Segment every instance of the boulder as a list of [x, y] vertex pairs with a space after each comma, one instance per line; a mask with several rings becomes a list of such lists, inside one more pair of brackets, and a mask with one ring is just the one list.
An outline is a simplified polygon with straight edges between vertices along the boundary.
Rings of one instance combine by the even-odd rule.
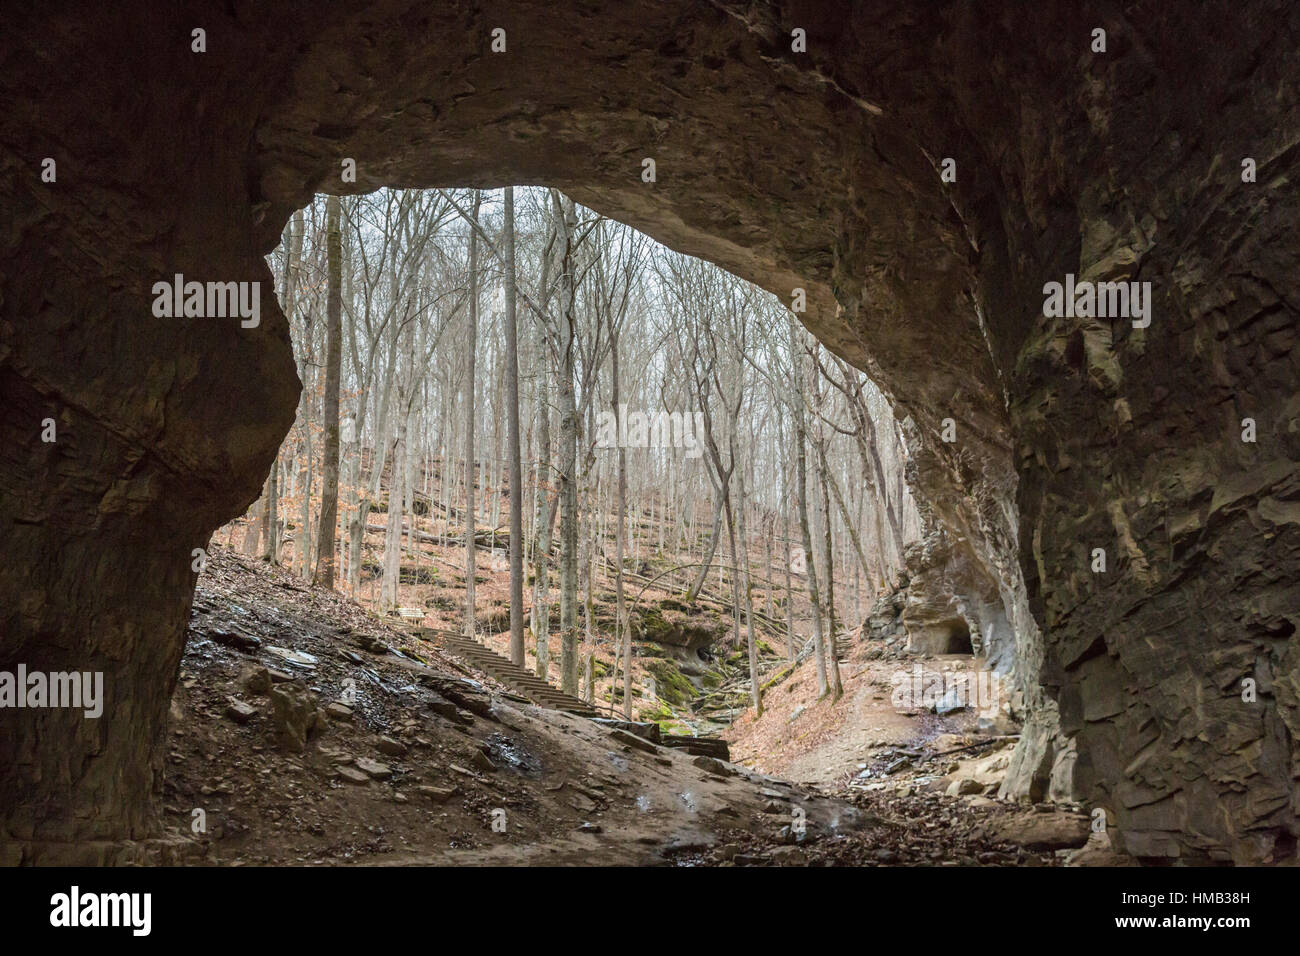
[[228, 699], [225, 714], [232, 720], [241, 725], [249, 723], [258, 713], [255, 707], [234, 697]]
[[318, 706], [315, 696], [308, 689], [292, 684], [284, 684], [272, 688], [269, 695], [272, 706], [272, 719], [278, 742], [284, 749], [294, 752], [302, 752], [327, 724], [326, 711]]
[[1012, 843], [1031, 851], [1051, 851], [1081, 847], [1087, 842], [1091, 831], [1089, 817], [1085, 814], [1063, 811], [1043, 813], [1030, 810], [998, 817], [978, 825], [978, 832], [981, 838], [996, 842]]
[[370, 778], [377, 780], [386, 780], [392, 778], [393, 770], [386, 764], [363, 757], [358, 757], [355, 761], [356, 768]]

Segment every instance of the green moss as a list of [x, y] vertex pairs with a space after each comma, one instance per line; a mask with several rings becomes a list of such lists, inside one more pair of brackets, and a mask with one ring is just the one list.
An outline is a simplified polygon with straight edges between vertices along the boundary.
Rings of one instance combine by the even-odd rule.
[[658, 696], [669, 703], [678, 706], [686, 704], [695, 697], [695, 688], [681, 672], [673, 661], [666, 659], [651, 658], [644, 661], [643, 666], [655, 679]]
[[682, 721], [669, 719], [657, 721], [660, 728], [661, 736], [688, 736], [693, 735], [691, 728]]
[[643, 637], [652, 641], [658, 642], [672, 630], [672, 625], [664, 618], [661, 608], [651, 606], [642, 610], [638, 616], [636, 625]]
[[661, 700], [655, 700], [652, 706], [646, 706], [638, 711], [638, 720], [647, 722], [651, 721], [655, 722], [674, 721], [674, 715], [668, 705]]
[[765, 691], [784, 681], [796, 668], [798, 664], [792, 663], [782, 669], [768, 681], [763, 685], [762, 690]]

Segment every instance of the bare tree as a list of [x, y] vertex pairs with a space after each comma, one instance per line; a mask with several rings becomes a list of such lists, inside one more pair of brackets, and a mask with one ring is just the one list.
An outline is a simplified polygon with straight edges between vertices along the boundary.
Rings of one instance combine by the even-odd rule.
[[813, 382], [812, 399], [818, 417], [814, 427], [814, 444], [817, 454], [818, 474], [821, 493], [820, 512], [823, 535], [823, 567], [825, 571], [825, 589], [824, 593], [828, 662], [832, 699], [837, 700], [842, 696], [843, 690], [837, 656], [837, 618], [835, 604], [833, 544], [832, 537], [832, 516], [829, 507], [827, 445], [826, 429], [822, 419], [821, 376], [816, 372], [819, 345], [815, 345], [813, 351], [814, 367], [809, 370]]
[[469, 299], [467, 333], [467, 351], [468, 370], [465, 393], [466, 397], [465, 462], [465, 479], [466, 489], [464, 519], [465, 561], [465, 613], [464, 628], [467, 636], [473, 637], [476, 629], [475, 485], [476, 375], [476, 357], [478, 337], [478, 233], [476, 228], [482, 196], [480, 190], [474, 190], [469, 241]]
[[[685, 591], [688, 615], [706, 606], [731, 614], [730, 644], [749, 658], [737, 657], [753, 710], [762, 711], [765, 674], [777, 656], [799, 661], [800, 636], [810, 639], [821, 692], [836, 698], [845, 690], [837, 659], [848, 621], [895, 579], [920, 521], [902, 480], [907, 450], [886, 399], [860, 372], [813, 347], [777, 300], [711, 266], [661, 249], [550, 189], [510, 188], [500, 207], [478, 190], [380, 191], [339, 200], [322, 197], [294, 217], [273, 257], [305, 387], [297, 418], [245, 529], [245, 546], [264, 556], [275, 549], [277, 511], [288, 515], [299, 555], [294, 570], [325, 584], [345, 578], [349, 592], [384, 609], [417, 601], [443, 614], [444, 568], [467, 571], [463, 591], [446, 611], [454, 626], [474, 633], [485, 576], [500, 588], [504, 575], [476, 552], [509, 534], [509, 657], [523, 665], [532, 631], [540, 676], [554, 669], [548, 637], [560, 632], [560, 684], [570, 693], [603, 700], [632, 718], [640, 675], [631, 616], [646, 607], [626, 594], [653, 577], [657, 593]], [[636, 439], [600, 454], [595, 416], [656, 408], [687, 421], [703, 455]], [[482, 308], [481, 290], [500, 281], [503, 306]], [[388, 512], [383, 526], [368, 524], [371, 508]], [[447, 327], [458, 333], [453, 347], [438, 345]], [[442, 232], [453, 215], [465, 224]]]
[[522, 667], [526, 658], [523, 629], [523, 507], [524, 497], [521, 456], [519, 386], [515, 275], [514, 210], [514, 188], [505, 187], [503, 243], [505, 263], [505, 348], [507, 405], [510, 506], [510, 604], [511, 660]]
[[576, 624], [578, 562], [577, 452], [579, 419], [575, 390], [576, 317], [575, 313], [577, 260], [576, 211], [572, 201], [553, 189], [551, 195], [556, 226], [560, 241], [559, 387], [560, 417], [560, 578], [561, 686], [565, 693], [578, 696], [577, 629]]
[[806, 454], [806, 410], [801, 359], [802, 353], [798, 345], [798, 335], [793, 317], [788, 317], [791, 369], [791, 391], [794, 397], [796, 493], [809, 598], [811, 607], [815, 658], [820, 696], [824, 696], [829, 690], [823, 644], [823, 635], [817, 576], [809, 514]]
[[335, 573], [335, 530], [337, 519], [339, 468], [339, 401], [341, 358], [341, 313], [342, 309], [341, 276], [340, 200], [338, 196], [330, 196], [327, 201], [326, 225], [328, 272], [326, 366], [325, 370], [323, 424], [325, 432], [324, 442], [323, 483], [318, 542], [318, 558], [314, 583], [327, 588], [333, 588]]

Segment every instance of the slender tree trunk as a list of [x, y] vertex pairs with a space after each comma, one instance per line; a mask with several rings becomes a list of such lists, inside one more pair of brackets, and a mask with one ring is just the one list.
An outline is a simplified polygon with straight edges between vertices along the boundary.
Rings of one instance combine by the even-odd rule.
[[464, 518], [466, 583], [464, 631], [469, 638], [475, 635], [476, 626], [475, 486], [475, 460], [476, 362], [478, 310], [478, 233], [476, 228], [481, 199], [481, 192], [475, 189], [469, 243], [469, 292], [467, 342], [467, 361], [465, 458], [466, 506]]
[[809, 601], [812, 615], [814, 649], [820, 697], [829, 692], [823, 645], [823, 635], [817, 576], [809, 514], [807, 482], [805, 408], [802, 363], [793, 319], [789, 319], [790, 356], [793, 366], [794, 413], [796, 437], [795, 444], [796, 482], [800, 528], [805, 559]]
[[575, 347], [576, 329], [573, 236], [577, 221], [572, 202], [552, 191], [557, 224], [561, 230], [564, 244], [561, 268], [560, 364], [559, 389], [560, 406], [561, 612], [561, 687], [565, 693], [578, 696], [577, 630], [576, 625], [578, 565], [577, 446], [579, 419], [575, 390]]
[[836, 503], [838, 511], [846, 527], [859, 563], [863, 571], [869, 575], [868, 564], [865, 551], [861, 543], [856, 527], [856, 522], [851, 519], [840, 488], [833, 474], [829, 470], [827, 464], [823, 459], [823, 474]]
[[271, 564], [279, 565], [280, 523], [278, 512], [278, 474], [280, 466], [279, 452], [273, 460], [266, 487], [267, 532], [262, 557]]
[[333, 589], [335, 576], [335, 533], [337, 518], [339, 467], [339, 399], [341, 364], [341, 338], [342, 334], [340, 203], [339, 196], [329, 196], [326, 201], [327, 290], [326, 329], [326, 360], [323, 409], [324, 442], [323, 483], [318, 542], [319, 547], [315, 583]]
[[[366, 525], [374, 501], [377, 497], [389, 446], [389, 428], [388, 399], [392, 391], [397, 361], [396, 336], [389, 347], [389, 361], [378, 406], [371, 467], [365, 492], [361, 497], [350, 528], [349, 591], [354, 594], [360, 584], [360, 574], [363, 561], [363, 544]], [[359, 429], [356, 437], [359, 456], [361, 449], [361, 435]]]
[[693, 601], [697, 598], [705, 583], [714, 558], [721, 530], [725, 500], [722, 494], [718, 493], [715, 498], [712, 529], [699, 570], [685, 597], [686, 602]]
[[310, 436], [311, 417], [310, 408], [310, 398], [304, 400], [305, 413], [303, 447], [304, 461], [301, 473], [300, 527], [296, 536], [296, 572], [298, 576], [306, 579], [310, 578], [310, 560], [312, 541], [310, 498], [314, 473], [312, 447]]
[[414, 509], [415, 467], [420, 458], [419, 443], [420, 429], [411, 427], [415, 416], [413, 401], [407, 412], [407, 451], [404, 464], [402, 506], [403, 518], [410, 514], [405, 543], [405, 554], [417, 555], [418, 547], [415, 538], [415, 533], [418, 528], [418, 518]]
[[400, 581], [402, 508], [403, 494], [402, 482], [405, 472], [407, 416], [400, 411], [406, 402], [405, 387], [399, 386], [395, 437], [391, 462], [384, 558], [383, 581], [381, 591], [381, 608], [387, 610], [397, 607], [399, 603], [399, 585]]
[[789, 501], [790, 497], [789, 464], [783, 455], [782, 464], [782, 517], [786, 599], [785, 603], [786, 619], [787, 656], [790, 661], [795, 660], [794, 603], [792, 585], [790, 535], [790, 512]]
[[573, 383], [572, 328], [570, 324], [561, 372], [560, 395], [560, 457], [561, 585], [561, 687], [567, 693], [577, 695], [577, 636], [576, 623], [579, 545], [577, 530], [577, 436], [578, 420]]
[[[775, 514], [764, 514], [760, 527], [764, 543], [765, 558], [764, 569], [764, 578], [770, 581], [773, 571], [773, 560], [772, 541], [775, 529]], [[773, 595], [770, 583], [764, 583], [764, 596], [765, 600], [764, 613], [768, 619], [774, 619]]]
[[821, 509], [823, 517], [823, 549], [826, 574], [826, 615], [827, 625], [828, 665], [830, 676], [832, 699], [837, 700], [842, 696], [843, 690], [837, 656], [837, 617], [834, 604], [834, 572], [832, 526], [832, 518], [829, 507], [828, 483], [826, 473], [826, 458], [824, 448], [819, 441], [819, 472], [821, 488]]
[[737, 566], [743, 568], [744, 579], [743, 583], [752, 703], [756, 718], [761, 717], [763, 712], [761, 688], [758, 669], [757, 644], [754, 632], [752, 590], [752, 580], [750, 570], [749, 548], [747, 541], [745, 516], [746, 502], [746, 490], [743, 465], [738, 471], [738, 495], [739, 537], [743, 563]]
[[258, 546], [263, 524], [262, 517], [265, 510], [266, 496], [264, 489], [263, 497], [255, 503], [253, 513], [246, 528], [243, 543], [243, 553], [251, 557], [258, 553]]
[[536, 643], [536, 666], [538, 676], [545, 681], [548, 677], [549, 655], [550, 598], [549, 593], [549, 571], [553, 521], [551, 497], [548, 488], [551, 478], [549, 389], [547, 383], [547, 369], [544, 359], [538, 371], [538, 458], [537, 500], [539, 513], [537, 521], [538, 540], [534, 552], [534, 599], [531, 617]]
[[[624, 693], [623, 708], [625, 720], [632, 720], [631, 653], [631, 636], [628, 624], [625, 600], [624, 562], [627, 490], [627, 473], [626, 450], [620, 442], [617, 452], [617, 487], [614, 511], [616, 523], [616, 583], [616, 636], [621, 650], [624, 679]], [[611, 329], [612, 406], [617, 416], [620, 400], [619, 351], [617, 333]]]
[[506, 392], [508, 425], [507, 452], [509, 461], [510, 527], [510, 596], [511, 658], [513, 663], [522, 667], [525, 661], [525, 648], [523, 628], [523, 578], [524, 556], [523, 516], [524, 494], [521, 454], [518, 352], [515, 275], [514, 228], [514, 189], [510, 186], [505, 188], [504, 203], [505, 334]]

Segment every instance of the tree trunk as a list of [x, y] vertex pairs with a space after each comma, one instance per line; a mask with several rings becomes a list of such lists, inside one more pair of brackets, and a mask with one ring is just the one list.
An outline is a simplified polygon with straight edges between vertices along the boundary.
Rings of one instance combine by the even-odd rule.
[[258, 544], [262, 529], [262, 515], [264, 511], [266, 498], [264, 489], [263, 497], [255, 503], [252, 516], [246, 529], [243, 541], [243, 553], [251, 557], [258, 553]]
[[279, 553], [280, 537], [278, 510], [278, 474], [280, 463], [278, 452], [276, 458], [273, 462], [267, 479], [265, 508], [267, 513], [266, 532], [262, 553], [262, 559], [274, 565], [279, 565]]
[[399, 603], [403, 487], [402, 482], [405, 471], [407, 417], [400, 411], [405, 404], [405, 389], [399, 385], [396, 427], [390, 471], [391, 475], [388, 499], [388, 508], [385, 538], [383, 578], [380, 603], [382, 609], [387, 610], [397, 607]]
[[576, 227], [576, 214], [571, 201], [552, 190], [555, 215], [563, 240], [561, 271], [560, 362], [559, 378], [560, 422], [561, 611], [560, 616], [561, 642], [561, 686], [563, 691], [574, 696], [578, 694], [577, 630], [576, 623], [578, 571], [577, 446], [579, 419], [575, 390], [575, 343], [576, 333], [573, 234]]
[[814, 648], [820, 697], [829, 691], [823, 647], [823, 637], [816, 569], [809, 516], [805, 444], [806, 438], [804, 390], [801, 357], [793, 318], [789, 322], [790, 357], [792, 364], [792, 389], [794, 396], [796, 486], [800, 527], [805, 558], [809, 600], [812, 616]]
[[[620, 442], [617, 452], [617, 489], [614, 509], [616, 524], [616, 571], [616, 647], [620, 648], [624, 678], [624, 691], [623, 710], [625, 720], [632, 720], [631, 653], [631, 636], [626, 614], [624, 568], [627, 485], [626, 450]], [[612, 407], [617, 416], [620, 400], [619, 351], [617, 333], [611, 328]]]
[[743, 562], [737, 566], [743, 568], [744, 580], [743, 584], [751, 689], [751, 696], [756, 718], [761, 718], [763, 712], [761, 687], [759, 679], [757, 651], [753, 617], [752, 584], [745, 518], [746, 494], [744, 468], [740, 467], [738, 477], [738, 496], [739, 538]]
[[796, 655], [793, 610], [794, 603], [792, 585], [790, 538], [790, 515], [789, 500], [790, 496], [789, 463], [783, 456], [782, 463], [782, 507], [783, 547], [785, 572], [787, 657], [789, 661], [794, 661]]
[[832, 528], [832, 516], [830, 512], [827, 475], [827, 466], [824, 441], [819, 441], [818, 445], [821, 494], [821, 510], [823, 518], [823, 548], [826, 577], [825, 599], [826, 605], [828, 665], [830, 676], [832, 699], [837, 700], [842, 696], [843, 690], [837, 656], [837, 620], [834, 602], [834, 570]]
[[326, 330], [326, 360], [323, 407], [324, 449], [322, 501], [319, 526], [317, 567], [314, 581], [318, 586], [333, 589], [335, 576], [335, 533], [337, 517], [339, 467], [339, 400], [341, 361], [341, 264], [340, 201], [338, 196], [328, 196], [326, 202], [327, 289]]
[[842, 695], [843, 691], [837, 657], [837, 621], [835, 604], [833, 539], [832, 532], [833, 517], [830, 510], [828, 483], [828, 461], [827, 452], [828, 440], [823, 414], [822, 377], [820, 371], [820, 344], [813, 345], [817, 359], [810, 370], [812, 381], [812, 400], [816, 410], [815, 441], [820, 489], [820, 511], [822, 522], [824, 567], [826, 580], [825, 597], [827, 630], [826, 635], [832, 699], [837, 701]]
[[686, 602], [692, 602], [697, 598], [705, 583], [715, 555], [723, 518], [723, 511], [725, 502], [723, 495], [719, 493], [715, 496], [714, 511], [711, 535], [706, 551], [696, 576], [685, 597]]
[[510, 530], [509, 552], [510, 556], [510, 595], [511, 661], [522, 668], [525, 661], [525, 647], [523, 629], [523, 576], [524, 554], [523, 515], [524, 494], [521, 457], [518, 346], [516, 304], [514, 236], [514, 187], [506, 187], [504, 196], [505, 322], [506, 401], [508, 422], [507, 455], [509, 460]]
[[549, 567], [553, 525], [552, 502], [548, 489], [551, 477], [549, 389], [547, 383], [547, 370], [544, 361], [538, 371], [538, 465], [537, 494], [539, 515], [537, 520], [538, 538], [535, 549], [534, 596], [531, 618], [536, 644], [536, 661], [537, 675], [544, 680], [548, 678], [550, 609], [549, 586]]
[[464, 632], [471, 639], [475, 634], [476, 618], [475, 501], [475, 459], [476, 365], [478, 309], [478, 233], [476, 228], [482, 193], [475, 189], [469, 241], [469, 290], [467, 344], [467, 360], [465, 458], [466, 505], [464, 518], [466, 553], [465, 557], [466, 581]]

